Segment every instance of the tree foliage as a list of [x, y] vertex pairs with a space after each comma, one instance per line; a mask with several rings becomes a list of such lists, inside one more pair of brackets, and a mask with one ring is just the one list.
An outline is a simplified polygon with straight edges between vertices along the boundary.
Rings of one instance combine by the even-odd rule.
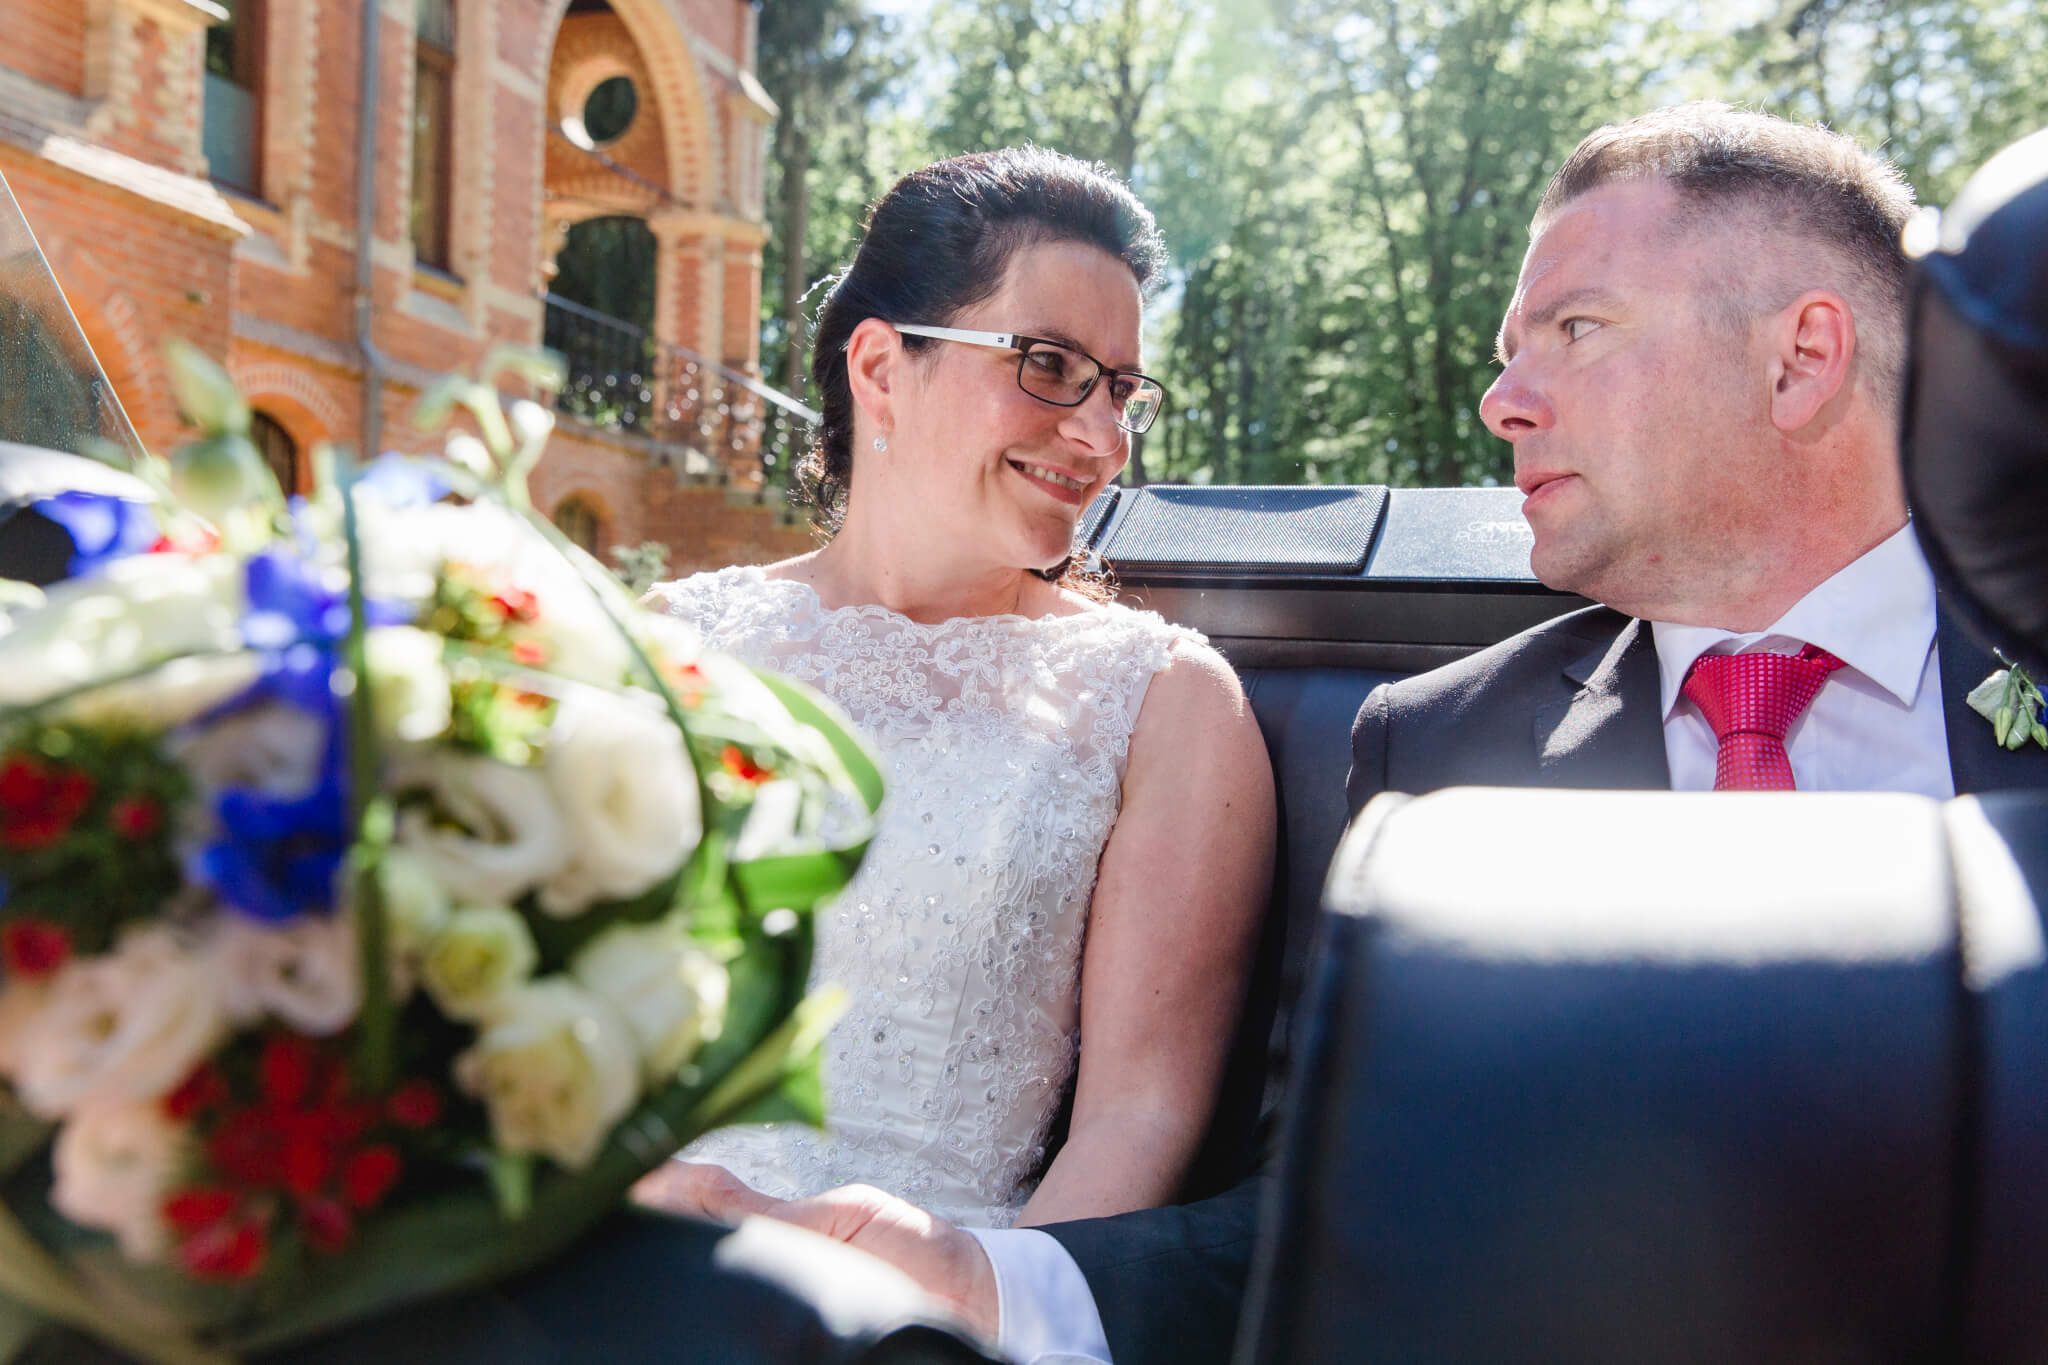
[[[1478, 423], [1477, 403], [1493, 373], [1493, 336], [1526, 248], [1528, 219], [1550, 172], [1590, 128], [1686, 97], [1721, 97], [1836, 126], [1894, 157], [1928, 202], [1945, 202], [1988, 153], [2048, 118], [2048, 33], [2034, 0], [1762, 0], [1742, 27], [1708, 31], [1698, 9], [1669, 0], [1063, 0], [951, 0], [892, 28], [854, 0], [773, 0], [762, 9], [762, 78], [782, 105], [767, 305], [768, 350], [780, 354], [804, 287], [845, 260], [856, 241], [861, 209], [897, 175], [939, 156], [1030, 141], [1103, 162], [1127, 178], [1159, 217], [1176, 264], [1150, 308], [1147, 368], [1169, 384], [1170, 412], [1139, 449], [1133, 476], [1191, 481], [1457, 483], [1504, 479], [1509, 452]], [[801, 184], [808, 216], [786, 218]]]

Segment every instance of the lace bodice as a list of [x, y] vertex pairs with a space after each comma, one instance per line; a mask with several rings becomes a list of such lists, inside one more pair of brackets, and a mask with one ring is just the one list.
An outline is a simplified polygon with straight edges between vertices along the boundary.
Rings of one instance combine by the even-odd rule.
[[659, 603], [699, 627], [708, 645], [811, 684], [842, 706], [881, 751], [888, 787], [878, 834], [855, 881], [817, 916], [813, 980], [844, 985], [850, 1005], [828, 1040], [823, 1061], [829, 1132], [782, 1124], [727, 1129], [694, 1143], [683, 1156], [725, 1165], [763, 1191], [787, 1198], [857, 1181], [879, 1186], [960, 1224], [1007, 1227], [1037, 1184], [1050, 1126], [1072, 1079], [1077, 1054], [1081, 952], [1097, 864], [1118, 811], [1128, 743], [1148, 685], [1177, 638], [1201, 639], [1154, 616], [1114, 605], [1067, 616], [960, 618], [926, 626], [878, 606], [826, 609], [809, 586], [740, 566], [657, 587]]

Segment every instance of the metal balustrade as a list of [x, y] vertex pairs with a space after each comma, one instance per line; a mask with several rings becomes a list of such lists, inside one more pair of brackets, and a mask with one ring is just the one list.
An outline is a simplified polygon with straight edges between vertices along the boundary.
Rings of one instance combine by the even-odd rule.
[[683, 348], [659, 341], [649, 331], [553, 294], [545, 294], [544, 342], [567, 361], [567, 380], [555, 403], [559, 412], [591, 424], [637, 435], [653, 442], [682, 472], [753, 485], [758, 501], [785, 494], [793, 459], [806, 447], [819, 414], [805, 404], [740, 371]]

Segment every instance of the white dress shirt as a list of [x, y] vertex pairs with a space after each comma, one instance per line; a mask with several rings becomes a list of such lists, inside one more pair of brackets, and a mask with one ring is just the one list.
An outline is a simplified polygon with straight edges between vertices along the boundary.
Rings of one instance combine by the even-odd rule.
[[1935, 643], [1937, 617], [1933, 577], [1909, 524], [1806, 594], [1768, 629], [1743, 635], [1712, 628], [1652, 622], [1660, 676], [1664, 740], [1673, 791], [1710, 791], [1715, 781], [1717, 742], [1710, 724], [1680, 689], [1694, 661], [1703, 654], [1760, 651], [1793, 653], [1810, 643], [1844, 660], [1786, 734], [1786, 750], [1798, 789], [1813, 791], [1898, 791], [1944, 799], [1954, 796]]
[[[1933, 577], [1909, 524], [1808, 593], [1767, 630], [1748, 634], [1652, 621], [1660, 675], [1664, 741], [1674, 791], [1712, 790], [1718, 746], [1712, 728], [1679, 689], [1694, 661], [1706, 652], [1795, 651], [1810, 643], [1844, 660], [1787, 734], [1787, 755], [1800, 790], [1902, 791], [1945, 799], [1954, 796], [1935, 643], [1937, 620]], [[1100, 1315], [1082, 1272], [1056, 1240], [1036, 1229], [972, 1230], [992, 1262], [999, 1291], [999, 1350], [1021, 1365], [1111, 1365]]]

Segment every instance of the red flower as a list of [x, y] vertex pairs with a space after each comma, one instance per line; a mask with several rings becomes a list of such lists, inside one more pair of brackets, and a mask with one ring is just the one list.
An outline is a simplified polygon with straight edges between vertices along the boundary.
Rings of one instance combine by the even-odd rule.
[[492, 604], [504, 618], [525, 623], [538, 617], [538, 601], [531, 592], [515, 588], [509, 588], [498, 593], [491, 598]]
[[117, 833], [128, 840], [140, 840], [154, 834], [162, 824], [162, 812], [155, 800], [144, 794], [132, 794], [118, 799], [110, 809], [110, 822]]
[[708, 680], [696, 664], [684, 664], [673, 668], [670, 673], [677, 700], [685, 708], [694, 709], [702, 703]]
[[226, 1082], [219, 1071], [210, 1061], [199, 1065], [162, 1101], [167, 1115], [176, 1121], [184, 1121], [225, 1101], [228, 1097]]
[[751, 783], [761, 783], [773, 777], [775, 770], [757, 765], [752, 758], [737, 746], [728, 744], [721, 751], [721, 762], [726, 771], [735, 777]]
[[[180, 1260], [192, 1274], [216, 1278], [251, 1273], [236, 1267], [261, 1265], [272, 1220], [281, 1209], [293, 1211], [307, 1244], [320, 1251], [336, 1251], [354, 1237], [356, 1215], [380, 1205], [401, 1178], [403, 1163], [397, 1147], [381, 1142], [359, 1145], [380, 1121], [423, 1127], [439, 1117], [442, 1100], [427, 1081], [410, 1081], [380, 1101], [353, 1100], [346, 1069], [335, 1052], [300, 1036], [279, 1033], [266, 1040], [257, 1063], [257, 1099], [218, 1117], [205, 1141], [206, 1158], [224, 1186], [188, 1190], [165, 1205], [165, 1217], [181, 1236]], [[215, 1102], [216, 1087], [224, 1091], [218, 1072], [203, 1066], [167, 1102], [188, 1112]]]
[[403, 1166], [396, 1150], [389, 1145], [379, 1144], [366, 1147], [349, 1157], [341, 1172], [341, 1189], [343, 1198], [350, 1207], [359, 1210], [370, 1210], [382, 1201], [396, 1183]]
[[229, 1217], [238, 1205], [238, 1198], [232, 1191], [215, 1187], [194, 1187], [170, 1196], [162, 1206], [163, 1217], [173, 1230], [182, 1234], [191, 1234], [210, 1227]]
[[387, 1102], [387, 1113], [392, 1121], [405, 1128], [420, 1129], [433, 1125], [440, 1117], [442, 1106], [440, 1094], [432, 1084], [424, 1080], [411, 1080], [402, 1084], [392, 1093]]
[[305, 1201], [299, 1208], [300, 1229], [308, 1244], [318, 1251], [330, 1253], [338, 1251], [347, 1244], [354, 1230], [350, 1214], [341, 1204], [329, 1197]]
[[314, 1045], [308, 1040], [289, 1033], [274, 1036], [266, 1043], [259, 1062], [260, 1087], [265, 1105], [285, 1109], [296, 1108], [305, 1098], [313, 1083], [317, 1058]]
[[253, 1215], [225, 1217], [192, 1233], [181, 1242], [178, 1253], [181, 1264], [195, 1277], [209, 1279], [245, 1279], [261, 1270], [268, 1248], [268, 1230], [263, 1220]]
[[93, 791], [92, 779], [80, 769], [42, 763], [32, 756], [16, 753], [0, 764], [0, 844], [19, 849], [37, 849], [51, 844], [66, 834], [90, 801]]
[[548, 650], [543, 642], [532, 639], [524, 639], [514, 642], [511, 648], [511, 655], [516, 662], [528, 666], [538, 666], [547, 662]]
[[0, 967], [7, 976], [33, 980], [54, 973], [69, 957], [72, 947], [69, 932], [61, 926], [34, 917], [22, 917], [0, 926]]

